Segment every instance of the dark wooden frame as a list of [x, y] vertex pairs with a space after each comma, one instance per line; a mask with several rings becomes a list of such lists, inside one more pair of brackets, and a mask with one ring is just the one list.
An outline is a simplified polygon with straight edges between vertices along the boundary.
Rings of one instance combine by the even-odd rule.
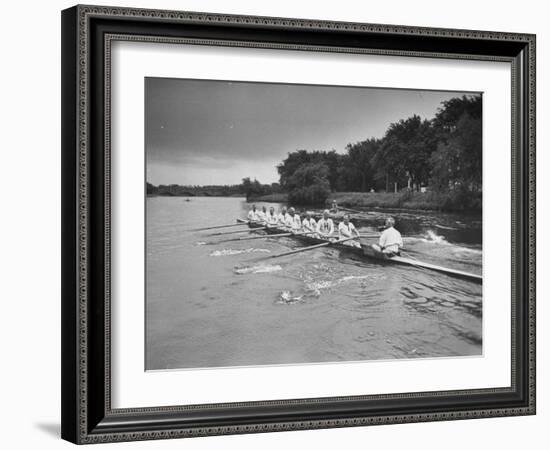
[[[76, 6], [62, 12], [62, 437], [76, 443], [87, 443], [380, 424], [535, 414], [535, 35], [524, 34], [317, 21], [89, 6]], [[145, 408], [125, 410], [111, 408], [110, 393], [110, 43], [114, 40], [129, 40], [251, 47], [337, 52], [505, 61], [512, 65], [512, 326], [512, 385], [504, 388], [307, 399], [204, 405]]]

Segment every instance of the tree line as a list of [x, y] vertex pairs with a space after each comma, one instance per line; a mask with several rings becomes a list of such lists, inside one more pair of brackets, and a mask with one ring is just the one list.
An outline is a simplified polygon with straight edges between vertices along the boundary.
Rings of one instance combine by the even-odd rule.
[[146, 192], [148, 196], [183, 196], [187, 197], [200, 196], [223, 196], [227, 197], [236, 196], [244, 196], [249, 197], [258, 196], [281, 192], [281, 188], [278, 183], [266, 184], [262, 184], [255, 179], [245, 178], [241, 184], [227, 185], [207, 185], [201, 186], [197, 185], [161, 184], [158, 186], [148, 182], [146, 184]]
[[344, 155], [334, 151], [310, 151], [302, 149], [290, 153], [277, 167], [281, 188], [289, 194], [289, 199], [292, 203], [313, 204], [324, 203], [332, 191], [362, 192], [379, 191], [391, 192], [403, 190], [418, 191], [425, 187], [431, 191], [459, 193], [462, 198], [477, 198], [481, 196], [482, 176], [482, 104], [480, 95], [465, 95], [442, 102], [432, 120], [423, 119], [417, 115], [390, 124], [383, 138], [370, 138], [363, 141], [347, 144]]

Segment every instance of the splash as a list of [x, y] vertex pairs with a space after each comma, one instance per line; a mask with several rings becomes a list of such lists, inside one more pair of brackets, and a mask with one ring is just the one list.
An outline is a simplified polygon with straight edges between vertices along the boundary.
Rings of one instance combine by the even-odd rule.
[[369, 275], [356, 276], [352, 275], [340, 278], [336, 280], [325, 280], [306, 283], [306, 289], [311, 293], [317, 296], [320, 296], [322, 290], [329, 289], [340, 285], [347, 282], [357, 280], [366, 280], [372, 277]]
[[441, 245], [447, 245], [448, 243], [445, 238], [444, 236], [441, 236], [431, 230], [427, 230], [427, 233], [425, 237], [426, 238], [420, 239], [424, 242]]
[[210, 252], [210, 256], [218, 257], [221, 256], [230, 256], [248, 253], [254, 253], [258, 252], [265, 253], [270, 253], [270, 250], [266, 249], [256, 248], [249, 248], [247, 249], [239, 249], [241, 250], [231, 249], [217, 250], [211, 253]]
[[282, 267], [279, 265], [258, 265], [256, 266], [246, 267], [240, 268], [236, 268], [235, 271], [236, 274], [257, 274], [270, 273], [282, 270]]
[[204, 241], [199, 241], [198, 243], [197, 241], [195, 245], [198, 246], [206, 245], [208, 243]]
[[297, 303], [301, 301], [303, 297], [303, 295], [299, 296], [292, 296], [291, 292], [287, 290], [281, 292], [278, 299], [276, 303], [287, 304], [292, 304]]

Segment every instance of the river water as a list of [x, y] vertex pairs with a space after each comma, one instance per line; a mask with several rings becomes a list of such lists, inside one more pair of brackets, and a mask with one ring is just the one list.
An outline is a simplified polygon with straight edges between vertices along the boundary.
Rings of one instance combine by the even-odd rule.
[[[147, 200], [146, 263], [146, 365], [147, 370], [372, 360], [404, 358], [424, 358], [480, 355], [482, 351], [482, 285], [421, 269], [362, 260], [328, 247], [268, 260], [264, 257], [304, 245], [291, 238], [270, 238], [236, 242], [218, 242], [224, 239], [246, 235], [208, 236], [212, 232], [237, 230], [233, 228], [196, 233], [190, 229], [212, 225], [233, 223], [237, 217], [245, 217], [250, 205], [242, 198], [195, 197], [188, 201], [181, 197], [151, 197]], [[423, 212], [371, 210], [355, 223], [360, 232], [372, 234], [390, 213], [396, 220], [396, 227], [404, 234], [404, 256], [481, 274], [481, 217]], [[374, 243], [375, 239], [369, 238], [364, 243]], [[267, 207], [280, 205], [265, 203]]]

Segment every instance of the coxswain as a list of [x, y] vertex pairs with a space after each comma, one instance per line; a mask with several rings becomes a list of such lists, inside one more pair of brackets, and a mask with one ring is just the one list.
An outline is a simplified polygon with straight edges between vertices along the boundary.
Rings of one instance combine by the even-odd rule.
[[296, 214], [295, 210], [292, 206], [291, 208], [289, 208], [287, 217], [285, 221], [285, 226], [291, 230], [293, 232], [299, 232], [301, 229], [302, 225], [299, 214]]
[[372, 247], [376, 251], [385, 253], [389, 256], [397, 256], [400, 254], [400, 250], [403, 246], [403, 242], [402, 237], [399, 231], [394, 228], [395, 221], [392, 217], [388, 217], [385, 222], [385, 229], [380, 236], [378, 244], [373, 244]]
[[333, 200], [332, 203], [331, 207], [330, 212], [334, 213], [338, 213], [338, 205], [336, 200]]
[[[345, 213], [343, 220], [338, 227], [339, 239], [345, 239], [353, 237], [354, 233], [360, 239], [360, 234], [353, 224], [350, 221], [350, 215]], [[356, 247], [362, 247], [359, 241], [354, 240], [349, 240], [344, 243]]]
[[317, 232], [320, 236], [320, 237], [329, 239], [333, 237], [334, 231], [334, 224], [332, 220], [329, 216], [330, 214], [329, 210], [324, 210], [322, 218], [317, 222]]
[[311, 236], [317, 231], [317, 225], [315, 220], [311, 211], [308, 211], [302, 223], [302, 227], [303, 231], [307, 233], [310, 237]]

